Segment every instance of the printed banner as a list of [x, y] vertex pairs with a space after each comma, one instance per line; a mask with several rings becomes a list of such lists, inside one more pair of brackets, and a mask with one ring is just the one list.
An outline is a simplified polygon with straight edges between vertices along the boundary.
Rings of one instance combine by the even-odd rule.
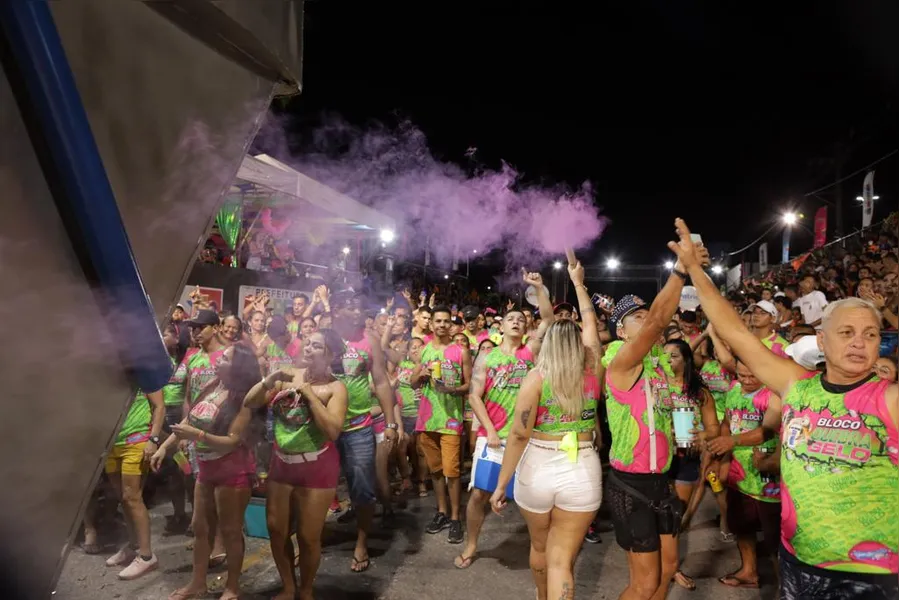
[[728, 291], [737, 289], [741, 286], [742, 272], [742, 263], [730, 268], [726, 273], [726, 279], [725, 284]]
[[759, 251], [759, 264], [760, 272], [765, 272], [768, 268], [768, 247], [767, 242], [760, 244]]
[[700, 303], [696, 289], [694, 286], [684, 286], [682, 289], [679, 307], [682, 311], [695, 311], [699, 307]]
[[814, 248], [818, 248], [824, 246], [826, 242], [827, 232], [827, 207], [821, 207], [816, 211], [814, 222]]
[[241, 313], [239, 316], [244, 319], [243, 311], [251, 304], [253, 298], [266, 292], [269, 300], [266, 307], [272, 310], [272, 315], [283, 315], [292, 311], [292, 302], [294, 297], [303, 294], [307, 296], [311, 301], [314, 289], [306, 290], [292, 290], [252, 286], [240, 286], [238, 304]]
[[791, 232], [792, 228], [789, 225], [784, 228], [782, 242], [782, 258], [781, 262], [785, 264], [789, 262], [790, 245]]
[[178, 303], [182, 305], [190, 317], [195, 316], [197, 309], [193, 306], [193, 302], [191, 298], [191, 293], [199, 290], [201, 301], [209, 303], [211, 308], [218, 312], [222, 310], [223, 306], [223, 297], [224, 293], [222, 289], [198, 286], [194, 285], [187, 285], [184, 288]]
[[865, 228], [870, 226], [873, 218], [874, 200], [873, 182], [874, 180], [874, 171], [869, 171], [866, 176], [863, 183], [863, 191], [862, 195], [863, 203], [863, 221], [862, 226]]

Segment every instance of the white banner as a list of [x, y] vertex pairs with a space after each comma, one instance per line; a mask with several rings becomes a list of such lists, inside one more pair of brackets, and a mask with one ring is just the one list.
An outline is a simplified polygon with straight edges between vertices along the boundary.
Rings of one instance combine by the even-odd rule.
[[272, 315], [283, 315], [292, 311], [292, 302], [294, 297], [304, 294], [311, 301], [314, 290], [293, 290], [251, 286], [240, 286], [238, 304], [240, 314], [240, 318], [244, 318], [243, 311], [252, 301], [248, 298], [255, 297], [264, 292], [267, 292], [269, 301], [266, 307], [272, 309]]
[[728, 270], [726, 276], [726, 290], [730, 291], [731, 290], [739, 289], [742, 283], [742, 264], [738, 264]]
[[870, 227], [873, 218], [874, 202], [874, 193], [873, 189], [874, 177], [874, 171], [869, 171], [864, 179], [862, 196], [863, 202], [863, 228]]
[[765, 272], [768, 268], [768, 250], [767, 241], [759, 246], [759, 260], [760, 272]]

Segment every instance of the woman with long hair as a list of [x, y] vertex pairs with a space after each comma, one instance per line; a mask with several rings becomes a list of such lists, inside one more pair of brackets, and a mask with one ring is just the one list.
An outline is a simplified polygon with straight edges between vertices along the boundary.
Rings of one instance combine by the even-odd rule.
[[[250, 389], [244, 401], [245, 419], [249, 420], [249, 411], [265, 404], [268, 390], [276, 392], [269, 405], [274, 416], [274, 444], [267, 482], [267, 521], [273, 558], [284, 586], [276, 600], [312, 600], [313, 583], [320, 563], [322, 533], [329, 506], [335, 494], [340, 471], [338, 451], [334, 443], [341, 432], [347, 410], [347, 391], [345, 385], [335, 377], [335, 373], [342, 373], [341, 358], [345, 351], [344, 341], [334, 330], [322, 329], [304, 339], [303, 368], [286, 367], [269, 375]], [[300, 583], [298, 588], [294, 568], [294, 549], [290, 538], [292, 514], [298, 518], [297, 537], [299, 548]]]
[[[687, 412], [692, 418], [692, 441], [676, 440], [677, 447], [668, 476], [674, 483], [676, 494], [685, 507], [682, 523], [682, 530], [690, 522], [704, 491], [702, 476], [706, 466], [702, 452], [705, 439], [711, 439], [718, 436], [719, 423], [715, 410], [714, 400], [695, 366], [693, 353], [689, 344], [683, 340], [669, 340], [663, 347], [669, 358], [671, 373], [666, 375], [674, 412]], [[682, 587], [692, 590], [696, 587], [694, 581], [678, 569], [674, 574], [674, 581]]]
[[515, 474], [514, 497], [527, 524], [530, 536], [530, 564], [537, 590], [537, 600], [574, 598], [573, 566], [586, 534], [600, 506], [602, 489], [600, 460], [594, 444], [597, 429], [598, 373], [600, 352], [596, 314], [583, 280], [583, 266], [569, 255], [569, 273], [577, 291], [584, 334], [572, 320], [558, 320], [548, 327], [535, 368], [526, 376], [518, 394], [511, 431], [508, 438], [496, 490], [491, 498], [492, 509], [499, 514], [506, 504], [506, 489]]
[[243, 525], [244, 513], [250, 498], [254, 467], [252, 456], [242, 436], [238, 416], [246, 412], [242, 407], [243, 399], [259, 378], [258, 364], [254, 352], [245, 345], [236, 344], [226, 349], [215, 365], [216, 377], [207, 384], [190, 406], [188, 414], [181, 423], [171, 427], [173, 433], [152, 457], [151, 466], [157, 471], [169, 448], [174, 449], [178, 440], [189, 440], [196, 443], [199, 467], [194, 493], [192, 525], [195, 537], [193, 552], [193, 569], [190, 584], [171, 593], [168, 600], [186, 600], [205, 596], [207, 592], [207, 572], [216, 530], [221, 531], [227, 556], [227, 578], [222, 599], [237, 600], [240, 592], [239, 581], [244, 553]]

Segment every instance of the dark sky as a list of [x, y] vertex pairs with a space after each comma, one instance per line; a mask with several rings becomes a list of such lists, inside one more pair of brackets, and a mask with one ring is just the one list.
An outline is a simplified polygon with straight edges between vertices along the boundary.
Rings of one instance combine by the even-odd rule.
[[[328, 0], [307, 2], [304, 92], [289, 108], [307, 128], [323, 110], [334, 111], [357, 123], [401, 113], [425, 131], [436, 154], [458, 161], [469, 146], [478, 147], [481, 160], [495, 166], [503, 158], [531, 177], [577, 184], [586, 179], [595, 182], [599, 204], [613, 223], [597, 248], [595, 260], [614, 254], [629, 263], [657, 264], [665, 259], [674, 216], [683, 216], [708, 243], [725, 242], [736, 248], [758, 236], [778, 213], [801, 200], [803, 193], [833, 181], [836, 143], [850, 146], [843, 173], [858, 169], [899, 146], [896, 103], [899, 86], [899, 4], [892, 2], [817, 2], [766, 3], [698, 2], [498, 3], [361, 3]], [[899, 206], [898, 154], [878, 167], [875, 191], [892, 207]], [[847, 228], [860, 224], [860, 209], [853, 199], [861, 190], [862, 173], [843, 185]], [[820, 201], [808, 199], [799, 204], [808, 224]], [[794, 249], [809, 246], [812, 234], [800, 230], [794, 238]], [[883, 203], [876, 208], [875, 219], [888, 212]]]

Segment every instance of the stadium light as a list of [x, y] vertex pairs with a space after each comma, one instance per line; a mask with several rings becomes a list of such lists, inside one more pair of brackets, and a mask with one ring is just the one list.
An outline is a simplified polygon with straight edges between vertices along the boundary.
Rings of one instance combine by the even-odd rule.
[[388, 244], [393, 242], [395, 238], [395, 232], [389, 229], [382, 229], [380, 232], [380, 239], [384, 244]]
[[606, 262], [606, 267], [611, 270], [613, 270], [617, 269], [620, 265], [620, 261], [616, 258], [609, 258]]

